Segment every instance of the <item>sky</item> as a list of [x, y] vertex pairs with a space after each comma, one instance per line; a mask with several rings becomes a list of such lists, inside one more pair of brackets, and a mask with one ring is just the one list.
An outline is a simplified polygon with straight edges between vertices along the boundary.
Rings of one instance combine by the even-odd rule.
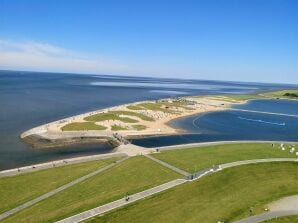
[[283, 83], [289, 83], [298, 84], [298, 0], [159, 0], [117, 0], [0, 0], [0, 69], [100, 74], [107, 74], [137, 76], [167, 77], [178, 78]]

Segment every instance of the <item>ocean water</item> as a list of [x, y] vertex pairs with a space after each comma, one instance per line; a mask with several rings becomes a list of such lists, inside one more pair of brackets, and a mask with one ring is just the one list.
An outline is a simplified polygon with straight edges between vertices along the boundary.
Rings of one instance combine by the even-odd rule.
[[[52, 121], [85, 112], [126, 103], [144, 100], [152, 100], [160, 98], [187, 95], [223, 94], [227, 93], [236, 94], [295, 87], [291, 85], [276, 85], [253, 83], [242, 83], [232, 82], [188, 80], [130, 77], [95, 75], [83, 75], [48, 73], [26, 72], [0, 71], [0, 169], [7, 169], [30, 164], [71, 157], [110, 152], [113, 148], [107, 145], [97, 145], [75, 146], [67, 148], [39, 149], [34, 149], [21, 141], [19, 135], [24, 131], [33, 127]], [[203, 139], [208, 141], [224, 137], [219, 133], [226, 129], [226, 121], [221, 121], [224, 115], [215, 113], [203, 116], [200, 120], [200, 126], [206, 126], [205, 132], [216, 132], [216, 134], [211, 136], [207, 134]], [[166, 140], [162, 139], [147, 139], [151, 142], [146, 144], [156, 146], [161, 144]], [[208, 127], [210, 120], [218, 120], [220, 124], [214, 129]], [[224, 114], [229, 117], [231, 122], [240, 122], [249, 121], [235, 119], [234, 115]], [[274, 135], [291, 135], [288, 131], [282, 132], [277, 131]], [[193, 140], [200, 141], [195, 131]], [[297, 133], [297, 126], [289, 126], [290, 129], [295, 128]], [[170, 140], [170, 143], [175, 143], [179, 137], [174, 140]], [[258, 124], [251, 121], [250, 125]], [[188, 124], [181, 124], [181, 126], [186, 125], [187, 130]], [[277, 122], [284, 120], [273, 120]], [[260, 135], [259, 137], [269, 137]]]

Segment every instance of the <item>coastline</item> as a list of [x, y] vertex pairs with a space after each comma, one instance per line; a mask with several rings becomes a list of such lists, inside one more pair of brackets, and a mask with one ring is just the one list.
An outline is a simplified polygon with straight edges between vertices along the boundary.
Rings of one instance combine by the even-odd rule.
[[[184, 97], [180, 97], [179, 100], [192, 101], [191, 105], [183, 105], [183, 109], [177, 106], [175, 111], [179, 111], [181, 113], [170, 113], [158, 111], [143, 110], [141, 111], [153, 117], [158, 113], [159, 117], [151, 122], [145, 121], [138, 119], [139, 123], [146, 126], [146, 129], [140, 131], [129, 129], [124, 131], [98, 130], [66, 131], [61, 130], [62, 127], [68, 124], [84, 120], [87, 117], [95, 114], [99, 114], [123, 110], [128, 111], [127, 106], [135, 106], [144, 103], [154, 103], [154, 101], [143, 101], [120, 105], [89, 112], [70, 117], [41, 125], [23, 132], [20, 136], [22, 140], [29, 144], [34, 148], [48, 148], [63, 147], [72, 145], [89, 144], [108, 143], [116, 147], [120, 145], [119, 139], [115, 138], [115, 134], [124, 139], [133, 139], [154, 136], [173, 135], [185, 132], [183, 130], [172, 127], [169, 123], [175, 120], [194, 115], [205, 114], [210, 112], [226, 110], [230, 108], [234, 104], [246, 103], [248, 101], [228, 101], [222, 100], [226, 96], [205, 96], [201, 97], [193, 96], [188, 96]], [[111, 121], [108, 121], [109, 129], [115, 123]], [[169, 101], [174, 99], [166, 98], [165, 99], [161, 99], [158, 101]]]

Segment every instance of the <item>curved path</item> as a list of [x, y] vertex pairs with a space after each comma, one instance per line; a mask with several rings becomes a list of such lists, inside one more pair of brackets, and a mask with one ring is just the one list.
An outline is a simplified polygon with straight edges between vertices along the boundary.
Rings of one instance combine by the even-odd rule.
[[283, 211], [276, 211], [268, 212], [261, 214], [250, 217], [237, 221], [233, 222], [236, 223], [258, 223], [263, 222], [266, 220], [268, 220], [281, 217], [289, 216], [294, 215], [298, 215], [298, 210], [285, 210]]
[[[93, 217], [107, 212], [112, 210], [126, 205], [136, 201], [150, 196], [156, 194], [160, 192], [184, 183], [187, 182], [199, 179], [203, 176], [219, 171], [223, 169], [241, 165], [251, 164], [255, 163], [274, 162], [297, 162], [298, 160], [294, 158], [276, 158], [272, 159], [261, 159], [241, 161], [224, 164], [201, 171], [197, 173], [191, 175], [185, 179], [180, 179], [174, 180], [162, 185], [140, 192], [129, 196], [129, 201], [126, 201], [124, 198], [95, 208], [78, 214], [59, 221], [56, 223], [76, 223]], [[243, 223], [245, 222], [240, 222]]]

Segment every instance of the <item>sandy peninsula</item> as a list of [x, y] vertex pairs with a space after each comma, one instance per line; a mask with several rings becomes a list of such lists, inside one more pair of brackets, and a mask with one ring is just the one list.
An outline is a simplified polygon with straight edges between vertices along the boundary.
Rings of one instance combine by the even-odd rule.
[[167, 135], [178, 134], [181, 130], [171, 127], [168, 123], [175, 119], [198, 114], [228, 109], [234, 104], [240, 102], [224, 96], [186, 96], [188, 97], [169, 98], [152, 101], [144, 101], [112, 107], [86, 113], [45, 124], [29, 130], [21, 134], [22, 139], [34, 147], [39, 148], [65, 146], [73, 144], [86, 143], [93, 143], [108, 142], [117, 145], [128, 143], [127, 139], [157, 135]]

